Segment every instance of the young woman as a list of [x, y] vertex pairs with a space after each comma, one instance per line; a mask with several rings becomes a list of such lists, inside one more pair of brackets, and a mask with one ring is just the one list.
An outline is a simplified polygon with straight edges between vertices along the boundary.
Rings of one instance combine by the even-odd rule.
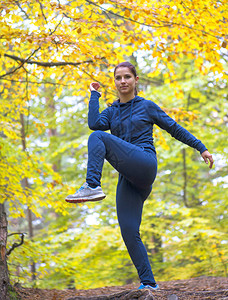
[[[90, 88], [91, 92], [91, 96], [89, 104], [88, 121], [89, 128], [95, 131], [90, 136], [88, 142], [88, 159], [86, 183], [74, 194], [66, 197], [66, 201], [72, 203], [101, 200], [106, 197], [100, 186], [103, 164], [105, 158], [119, 173], [119, 177], [116, 194], [117, 214], [122, 236], [128, 250], [130, 256], [137, 270], [141, 283], [139, 289], [146, 288], [154, 290], [160, 289], [154, 278], [148, 258], [146, 250], [141, 240], [139, 231], [141, 220], [143, 205], [152, 190], [152, 185], [155, 179], [157, 170], [157, 162], [155, 148], [153, 144], [153, 125], [155, 124], [165, 130], [178, 140], [198, 150], [206, 163], [210, 162], [209, 168], [212, 168], [213, 162], [212, 156], [207, 150], [203, 143], [178, 124], [171, 118], [158, 106], [153, 102], [137, 96], [136, 85], [139, 79], [134, 66], [126, 61], [116, 66], [114, 73], [114, 77], [115, 85], [119, 95], [119, 99], [110, 106], [100, 113], [99, 110], [99, 99], [101, 95], [98, 91], [100, 86], [99, 83], [91, 83]], [[112, 134], [103, 132], [110, 129]]]

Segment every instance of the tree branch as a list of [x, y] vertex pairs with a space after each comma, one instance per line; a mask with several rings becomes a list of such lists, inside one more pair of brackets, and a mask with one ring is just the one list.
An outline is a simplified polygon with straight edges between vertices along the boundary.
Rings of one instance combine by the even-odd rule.
[[20, 246], [24, 243], [24, 237], [25, 233], [14, 233], [7, 236], [10, 236], [14, 234], [20, 234], [21, 238], [21, 239], [20, 243], [14, 243], [10, 249], [8, 250], [6, 255], [9, 256], [14, 249]]
[[[121, 18], [125, 20], [130, 21], [134, 23], [136, 23], [140, 25], [143, 25], [149, 27], [153, 27], [157, 28], [164, 27], [169, 27], [173, 24], [171, 23], [172, 24], [156, 25], [151, 25], [143, 23], [121, 15], [113, 12], [110, 10], [106, 9], [95, 3], [89, 0], [86, 0], [87, 3], [88, 1], [88, 3], [98, 7], [104, 12], [105, 12], [118, 17], [119, 18]], [[162, 21], [163, 23], [165, 22], [163, 21]]]
[[50, 85], [56, 85], [70, 87], [73, 85], [69, 84], [64, 84], [56, 82], [43, 81], [39, 82], [34, 81], [18, 80], [9, 79], [3, 78], [1, 79], [0, 77], [0, 80], [4, 80], [12, 82], [23, 83], [27, 83], [28, 81], [28, 83], [40, 85], [44, 84], [45, 86], [45, 84]]
[[[94, 1], [88, 0], [85, 1], [88, 2], [88, 3], [98, 7], [99, 8], [104, 12], [105, 12], [118, 17], [119, 18], [125, 19], [125, 20], [140, 24], [141, 25], [143, 25], [148, 26], [144, 23], [142, 23], [127, 17], [123, 16], [119, 14], [115, 13], [108, 9], [106, 9], [98, 4], [93, 2]], [[161, 26], [154, 26], [157, 27], [161, 27]], [[116, 6], [118, 6], [117, 4], [116, 2]], [[165, 26], [162, 26], [162, 28], [163, 27]], [[151, 25], [150, 27], [152, 27]]]
[[18, 66], [18, 67], [11, 71], [2, 75], [1, 77], [0, 75], [0, 79], [6, 76], [10, 75], [14, 73], [19, 69], [28, 61], [29, 61], [29, 59], [42, 47], [38, 47], [37, 49], [33, 51], [31, 55], [26, 59], [24, 59], [20, 62], [22, 62], [22, 64]]
[[[77, 66], [86, 63], [93, 63], [93, 60], [89, 60], [81, 62], [42, 62], [26, 59], [21, 58], [14, 55], [4, 54], [4, 56], [12, 59], [18, 61], [22, 62], [22, 65], [26, 63], [29, 64], [35, 64], [39, 66], [48, 67], [63, 66], [70, 65]], [[8, 73], [6, 74], [8, 75], [12, 73], [12, 71]], [[1, 78], [7, 75], [2, 75], [0, 78]], [[100, 58], [103, 59], [104, 59], [104, 57]]]
[[20, 232], [17, 232], [9, 234], [6, 236], [9, 237], [13, 235], [25, 235], [27, 233]]
[[41, 4], [39, 0], [38, 2], [40, 6], [41, 11], [44, 19], [46, 23], [47, 25], [48, 23], [48, 22], [45, 15], [43, 9], [43, 7], [42, 2]]
[[211, 34], [211, 33], [201, 29], [195, 28], [192, 26], [184, 24], [172, 22], [167, 23], [167, 22], [162, 20], [158, 20], [156, 21], [164, 24], [162, 25], [154, 25], [143, 23], [138, 21], [121, 15], [113, 12], [110, 10], [106, 9], [102, 7], [98, 4], [90, 0], [86, 0], [88, 3], [98, 7], [104, 12], [106, 12], [123, 19], [135, 23], [149, 27], [153, 28], [170, 27], [177, 25], [175, 26], [180, 26], [185, 27], [193, 31], [197, 31], [201, 32], [206, 35], [212, 36], [218, 39], [219, 40], [221, 40], [222, 37], [218, 35]]
[[31, 19], [30, 18], [26, 12], [21, 6], [19, 2], [20, 1], [15, 1], [15, 2], [21, 11], [22, 12], [24, 13], [27, 19]]

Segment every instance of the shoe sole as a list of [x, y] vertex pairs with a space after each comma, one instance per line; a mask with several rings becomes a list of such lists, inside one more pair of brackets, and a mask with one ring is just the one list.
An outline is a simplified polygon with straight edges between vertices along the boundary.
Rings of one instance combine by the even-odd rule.
[[141, 289], [148, 289], [152, 291], [156, 291], [160, 290], [160, 287], [159, 286], [155, 288], [147, 286], [146, 286], [143, 288]]
[[80, 203], [89, 201], [93, 201], [93, 202], [102, 200], [107, 196], [102, 196], [97, 198], [91, 199], [87, 199], [89, 198], [83, 199], [84, 198], [79, 199], [81, 198], [75, 199], [67, 199], [66, 197], [65, 201], [69, 203]]

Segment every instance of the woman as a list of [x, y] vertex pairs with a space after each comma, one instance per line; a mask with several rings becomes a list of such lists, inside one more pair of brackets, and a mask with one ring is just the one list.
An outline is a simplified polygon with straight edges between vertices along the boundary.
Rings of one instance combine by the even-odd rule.
[[[106, 197], [101, 188], [101, 178], [104, 158], [119, 172], [119, 177], [116, 194], [117, 214], [122, 236], [128, 250], [130, 256], [137, 270], [141, 283], [139, 289], [146, 288], [157, 290], [159, 287], [155, 280], [151, 269], [146, 250], [141, 240], [139, 231], [141, 220], [143, 205], [150, 193], [156, 176], [157, 168], [157, 162], [155, 149], [153, 143], [153, 125], [155, 124], [170, 133], [173, 137], [186, 144], [198, 150], [206, 163], [210, 162], [209, 168], [212, 168], [213, 162], [213, 158], [201, 141], [197, 139], [186, 130], [178, 124], [171, 118], [153, 102], [137, 96], [136, 85], [139, 79], [134, 66], [126, 61], [116, 66], [114, 73], [114, 77], [115, 85], [119, 95], [119, 99], [99, 114], [99, 99], [101, 95], [98, 91], [100, 86], [98, 82], [90, 84], [91, 96], [89, 104], [88, 123], [90, 129], [95, 130], [90, 136], [88, 142], [88, 159], [86, 183], [74, 194], [66, 197], [66, 201], [72, 203], [101, 200]], [[110, 129], [112, 134], [103, 132]]]

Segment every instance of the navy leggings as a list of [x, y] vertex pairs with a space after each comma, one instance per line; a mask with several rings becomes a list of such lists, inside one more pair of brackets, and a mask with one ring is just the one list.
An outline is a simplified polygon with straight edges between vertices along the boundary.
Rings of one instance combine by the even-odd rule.
[[143, 207], [144, 202], [151, 192], [152, 186], [156, 176], [157, 166], [156, 154], [152, 151], [147, 151], [141, 148], [123, 140], [111, 134], [101, 131], [94, 131], [90, 136], [88, 142], [88, 155], [87, 176], [86, 180], [89, 185], [94, 186], [99, 186], [102, 173], [103, 164], [105, 158], [119, 173], [119, 178], [116, 195], [117, 210], [117, 214], [122, 236], [131, 258], [138, 272], [140, 280], [143, 284], [155, 283], [155, 281], [148, 258], [147, 252], [141, 240], [139, 231]]

